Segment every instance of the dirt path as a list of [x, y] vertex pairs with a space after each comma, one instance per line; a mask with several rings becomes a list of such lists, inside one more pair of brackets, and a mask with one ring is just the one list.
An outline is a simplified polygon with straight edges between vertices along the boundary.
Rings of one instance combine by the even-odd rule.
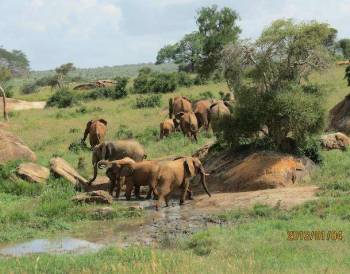
[[[10, 111], [26, 110], [33, 109], [44, 109], [46, 105], [46, 101], [30, 102], [11, 98], [7, 98], [7, 110]], [[4, 109], [3, 108], [2, 104], [0, 104], [0, 110]]]

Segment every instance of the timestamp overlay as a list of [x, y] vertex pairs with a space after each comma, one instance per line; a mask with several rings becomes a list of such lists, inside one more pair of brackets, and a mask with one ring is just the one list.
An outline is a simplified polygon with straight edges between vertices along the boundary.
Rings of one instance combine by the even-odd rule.
[[304, 231], [287, 231], [287, 240], [290, 241], [340, 241], [344, 240], [344, 235], [343, 231], [339, 230], [306, 230]]

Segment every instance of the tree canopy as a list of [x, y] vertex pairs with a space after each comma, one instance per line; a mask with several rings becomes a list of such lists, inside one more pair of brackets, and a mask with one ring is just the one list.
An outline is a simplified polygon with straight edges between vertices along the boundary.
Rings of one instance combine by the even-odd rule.
[[199, 72], [202, 76], [207, 76], [214, 72], [217, 68], [222, 50], [226, 44], [235, 42], [238, 38], [240, 30], [236, 23], [238, 19], [238, 14], [232, 9], [225, 7], [221, 10], [215, 5], [209, 7], [205, 7], [198, 11], [197, 20], [198, 30], [185, 35], [178, 43], [167, 45], [159, 50], [157, 57], [156, 64], [173, 62], [179, 65], [179, 69], [183, 71], [194, 72]]
[[344, 57], [344, 58], [349, 59], [350, 59], [350, 39], [342, 39], [338, 41], [338, 46], [341, 50]]
[[18, 50], [9, 51], [5, 49], [0, 47], [0, 66], [4, 67], [8, 69], [9, 69], [14, 76], [20, 76], [25, 74], [29, 72], [30, 67], [29, 66], [29, 62], [26, 56], [22, 51]]

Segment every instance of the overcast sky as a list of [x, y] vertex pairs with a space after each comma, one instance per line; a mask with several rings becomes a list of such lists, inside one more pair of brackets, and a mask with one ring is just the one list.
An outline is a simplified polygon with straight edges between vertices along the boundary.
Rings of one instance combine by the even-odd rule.
[[220, 7], [227, 6], [237, 11], [242, 19], [238, 22], [242, 30], [242, 38], [256, 38], [260, 33], [272, 20], [280, 18], [294, 18], [298, 20], [316, 20], [328, 23], [340, 31], [338, 37], [350, 37], [350, 0], [338, 0], [334, 1], [322, 0], [164, 0], [0, 0], [1, 17], [0, 22], [0, 45], [7, 49], [19, 49], [24, 51], [30, 60], [32, 69], [38, 70], [53, 68], [63, 63], [72, 62], [79, 67], [89, 67], [119, 65], [146, 62], [154, 62], [158, 50], [165, 44], [177, 41], [185, 34], [196, 29], [195, 17], [197, 10], [201, 7], [216, 4]]

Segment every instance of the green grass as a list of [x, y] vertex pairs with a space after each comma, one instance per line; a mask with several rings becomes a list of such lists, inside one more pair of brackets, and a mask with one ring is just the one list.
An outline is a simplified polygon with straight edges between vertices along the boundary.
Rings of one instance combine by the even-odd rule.
[[[350, 214], [349, 181], [350, 151], [322, 151], [324, 162], [314, 173], [311, 183], [321, 187], [320, 198], [288, 211], [261, 205], [257, 205], [249, 210], [228, 211], [215, 217], [230, 222], [230, 226], [212, 228], [175, 241], [163, 240], [161, 248], [141, 247], [134, 247], [119, 249], [112, 246], [95, 254], [75, 255], [36, 255], [19, 258], [0, 258], [0, 273], [172, 273], [347, 273], [350, 268]], [[189, 155], [199, 147], [212, 139], [201, 134], [198, 145], [191, 143], [178, 134], [162, 141], [158, 140], [159, 123], [167, 116], [167, 101], [170, 96], [181, 94], [196, 98], [201, 93], [210, 91], [216, 96], [222, 91], [228, 91], [224, 83], [178, 89], [174, 94], [164, 94], [160, 108], [137, 109], [130, 107], [136, 103], [136, 94], [120, 100], [100, 100], [83, 103], [84, 111], [80, 106], [62, 110], [54, 109], [23, 111], [11, 118], [11, 130], [19, 135], [37, 153], [40, 163], [47, 166], [49, 158], [53, 155], [60, 155], [76, 167], [79, 156], [90, 162], [90, 152], [82, 150], [68, 151], [69, 144], [79, 141], [82, 136], [86, 121], [95, 118], [105, 118], [108, 122], [108, 139], [112, 140], [127, 136], [136, 138], [145, 145], [146, 151], [150, 159], [172, 155]], [[17, 194], [12, 187], [5, 193], [0, 193], [0, 242], [23, 239], [75, 229], [80, 224], [94, 225], [96, 217], [86, 214], [92, 206], [80, 205], [73, 205], [69, 199], [75, 192], [63, 184], [50, 182], [48, 186], [41, 189], [29, 190], [25, 184]], [[327, 99], [324, 104], [328, 110], [347, 95], [350, 90], [343, 79], [344, 67], [332, 67], [329, 71], [313, 75], [310, 80], [325, 87]], [[330, 240], [288, 241], [288, 231], [342, 231], [343, 239], [338, 241]], [[115, 202], [117, 220], [128, 217], [130, 213]], [[48, 91], [44, 90], [32, 95], [31, 99], [44, 98]], [[89, 166], [86, 176], [92, 175]]]

